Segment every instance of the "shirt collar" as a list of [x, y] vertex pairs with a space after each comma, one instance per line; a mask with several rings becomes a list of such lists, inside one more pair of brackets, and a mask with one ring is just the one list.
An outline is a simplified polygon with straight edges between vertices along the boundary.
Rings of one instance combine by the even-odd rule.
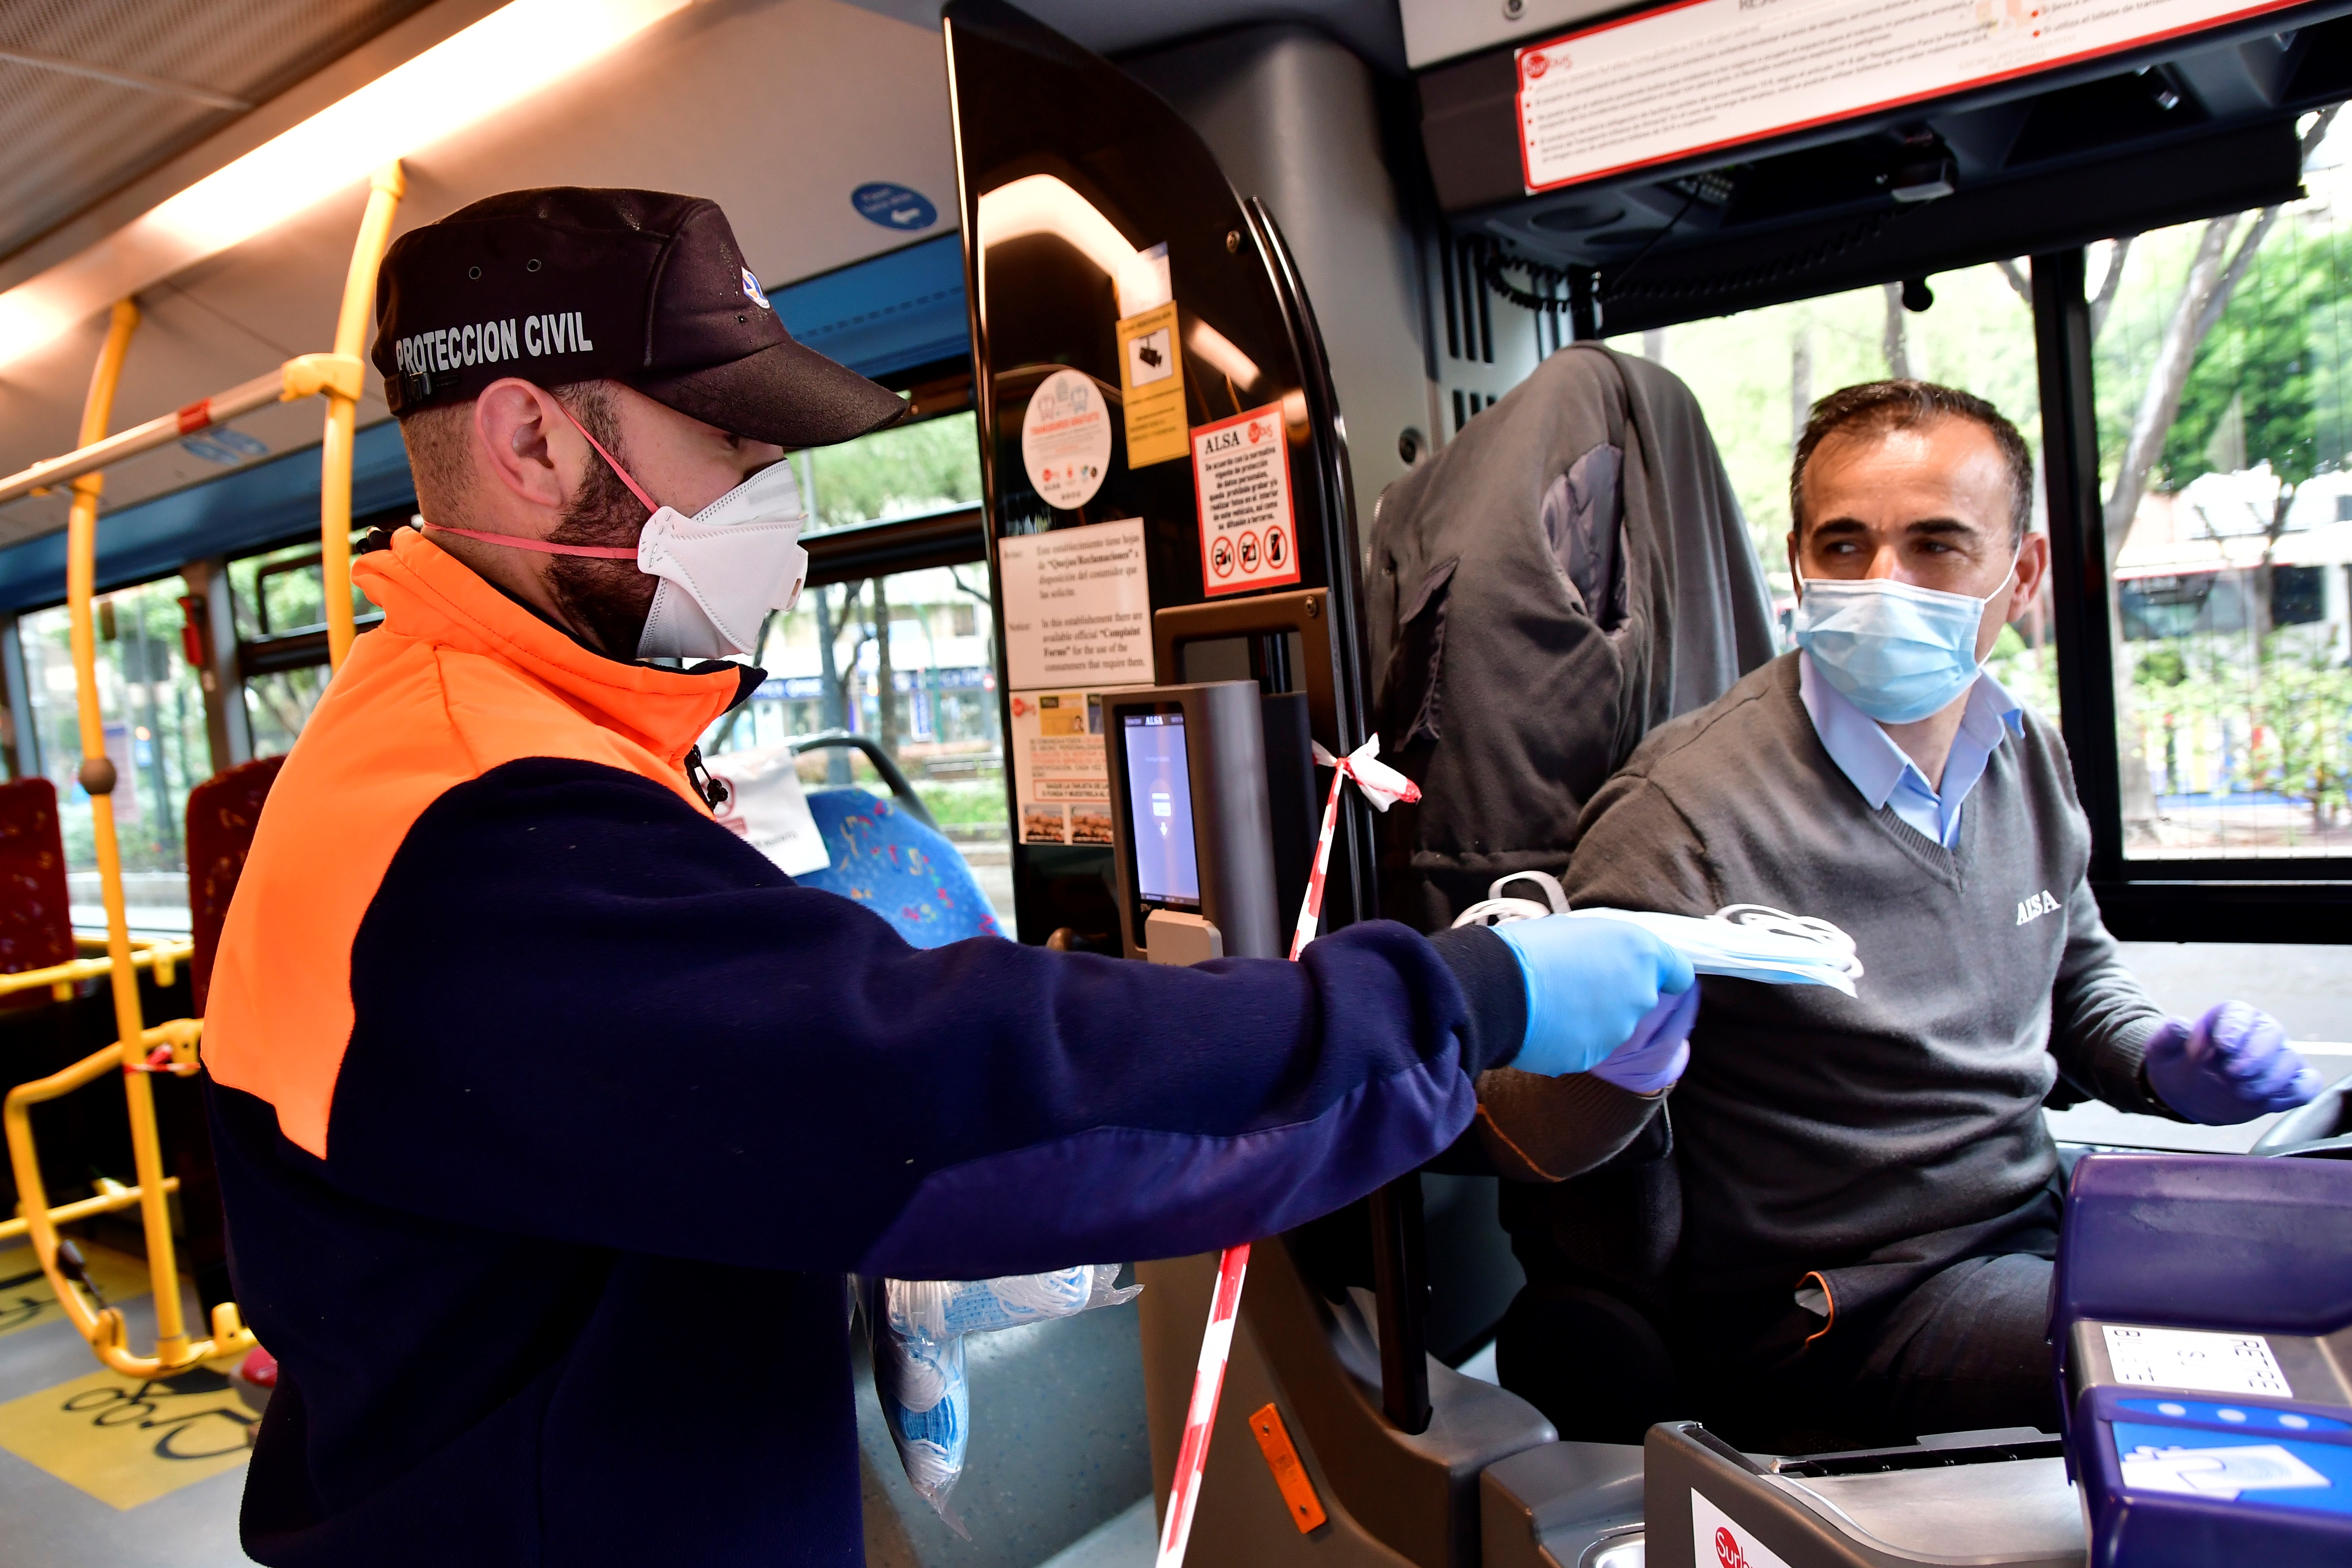
[[[1932, 797], [1936, 794], [1911, 759], [1883, 729], [1820, 676], [1809, 654], [1800, 651], [1800, 697], [1823, 747], [1874, 811], [1882, 808], [1908, 773], [1920, 791]], [[1970, 689], [1959, 731], [1987, 756], [2011, 733], [2022, 733], [2021, 707], [1990, 673], [1981, 671]]]

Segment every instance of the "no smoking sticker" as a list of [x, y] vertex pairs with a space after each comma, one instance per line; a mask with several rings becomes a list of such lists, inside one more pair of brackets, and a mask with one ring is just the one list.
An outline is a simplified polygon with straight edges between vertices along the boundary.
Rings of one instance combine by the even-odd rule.
[[1300, 577], [1296, 547], [1296, 528], [1283, 416], [1279, 403], [1192, 429], [1191, 436], [1202, 540], [1204, 589], [1210, 596], [1298, 583]]

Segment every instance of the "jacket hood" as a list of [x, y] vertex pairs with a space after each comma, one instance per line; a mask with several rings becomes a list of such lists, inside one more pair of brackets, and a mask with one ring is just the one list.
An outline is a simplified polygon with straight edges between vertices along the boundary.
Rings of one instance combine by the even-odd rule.
[[457, 652], [492, 658], [521, 672], [602, 726], [618, 731], [679, 767], [703, 731], [739, 700], [744, 667], [727, 664], [694, 671], [672, 670], [615, 660], [594, 653], [533, 615], [411, 527], [394, 531], [389, 547], [361, 556], [352, 566], [352, 581], [386, 616], [378, 636], [409, 638]]

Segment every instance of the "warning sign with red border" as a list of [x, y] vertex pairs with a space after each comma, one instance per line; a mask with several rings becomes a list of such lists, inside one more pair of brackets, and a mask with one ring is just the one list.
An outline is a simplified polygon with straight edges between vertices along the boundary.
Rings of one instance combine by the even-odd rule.
[[1190, 430], [1201, 533], [1204, 591], [1211, 596], [1294, 584], [1301, 581], [1283, 409], [1277, 402]]
[[1997, 82], [2287, 8], [2294, 0], [1685, 0], [1633, 17], [1549, 39], [1517, 52], [1517, 96], [1525, 189], [1533, 194]]

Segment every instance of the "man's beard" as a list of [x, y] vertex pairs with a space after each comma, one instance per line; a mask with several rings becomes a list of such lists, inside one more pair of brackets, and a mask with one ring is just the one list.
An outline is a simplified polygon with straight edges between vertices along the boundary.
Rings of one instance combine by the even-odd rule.
[[[548, 579], [559, 607], [575, 626], [583, 627], [608, 656], [624, 660], [634, 659], [659, 580], [640, 571], [633, 561], [560, 555], [552, 561]], [[560, 544], [634, 548], [647, 517], [646, 510], [605, 463], [593, 463], [548, 541]]]

